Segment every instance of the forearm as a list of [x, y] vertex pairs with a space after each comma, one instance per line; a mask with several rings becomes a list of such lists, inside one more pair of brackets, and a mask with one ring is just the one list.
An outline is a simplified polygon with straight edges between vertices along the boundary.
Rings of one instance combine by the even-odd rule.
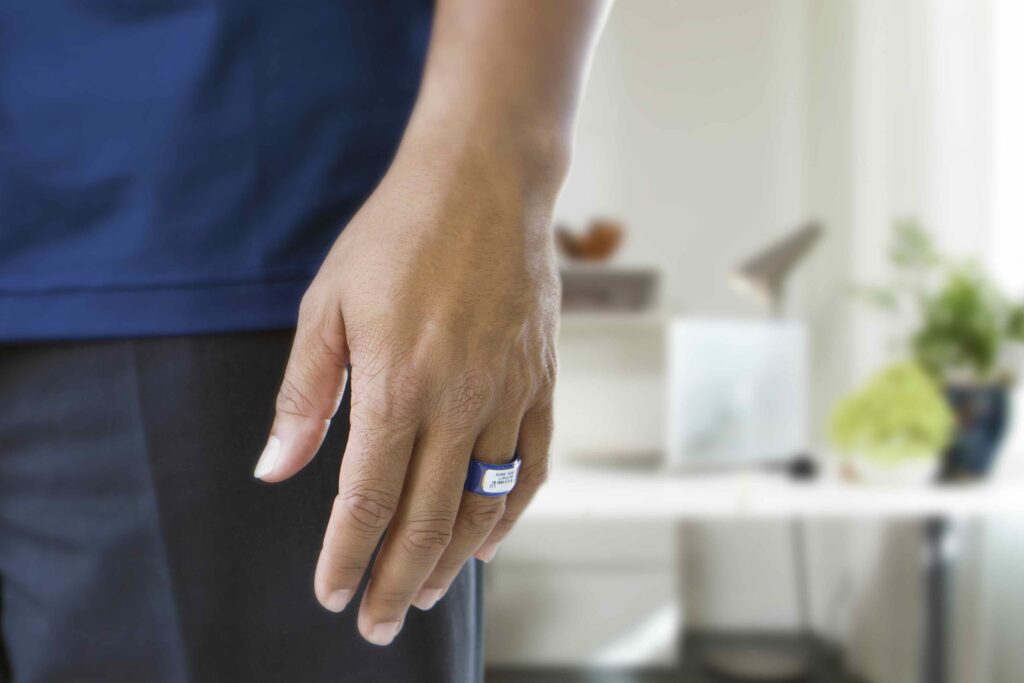
[[461, 148], [483, 147], [506, 158], [510, 165], [549, 175], [558, 183], [568, 168], [573, 123], [587, 66], [610, 0], [439, 0], [421, 91], [406, 136], [407, 145], [428, 140]]

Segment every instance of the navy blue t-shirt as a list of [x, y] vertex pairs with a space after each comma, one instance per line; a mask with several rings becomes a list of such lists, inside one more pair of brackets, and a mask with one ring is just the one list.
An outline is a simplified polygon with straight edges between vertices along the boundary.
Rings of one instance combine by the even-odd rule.
[[0, 340], [72, 339], [266, 329], [294, 324], [299, 299], [340, 230], [379, 181], [394, 153], [418, 90], [433, 7], [429, 0], [5, 0], [0, 3]]

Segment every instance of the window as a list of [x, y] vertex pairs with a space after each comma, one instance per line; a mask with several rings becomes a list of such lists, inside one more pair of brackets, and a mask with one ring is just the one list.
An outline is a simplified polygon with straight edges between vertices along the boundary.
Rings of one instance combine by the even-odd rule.
[[1015, 296], [1024, 295], [1024, 191], [1024, 83], [1019, 70], [1024, 61], [1024, 40], [1020, 39], [1024, 26], [1024, 3], [1017, 0], [993, 0], [991, 13], [992, 27], [991, 55], [992, 61], [991, 213], [992, 228], [989, 252], [990, 265], [998, 278]]

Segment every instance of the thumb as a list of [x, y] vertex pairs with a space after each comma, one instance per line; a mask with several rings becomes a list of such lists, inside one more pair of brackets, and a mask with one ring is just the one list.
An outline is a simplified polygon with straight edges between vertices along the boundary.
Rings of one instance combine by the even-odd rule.
[[297, 330], [280, 389], [275, 404], [275, 416], [267, 444], [256, 466], [254, 476], [268, 482], [278, 482], [292, 476], [312, 460], [323, 441], [331, 421], [339, 406], [348, 378], [348, 350], [343, 321], [337, 306], [313, 295], [311, 290], [304, 297], [300, 306]]

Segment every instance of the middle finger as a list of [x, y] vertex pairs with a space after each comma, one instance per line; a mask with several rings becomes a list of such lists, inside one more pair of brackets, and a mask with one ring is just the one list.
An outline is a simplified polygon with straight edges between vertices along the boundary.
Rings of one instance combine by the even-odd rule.
[[[420, 609], [429, 609], [441, 598], [464, 565], [488, 537], [504, 513], [506, 496], [486, 496], [466, 490], [463, 494], [451, 541], [428, 578], [414, 600], [414, 605]], [[479, 461], [491, 464], [506, 464], [514, 459], [522, 411], [510, 406], [479, 435], [473, 450], [473, 457]]]
[[447, 436], [443, 430], [425, 431], [417, 442], [409, 468], [399, 510], [386, 536], [378, 556], [360, 608], [358, 623], [360, 632], [369, 642], [379, 645], [389, 644], [401, 629], [410, 603], [451, 539], [472, 442], [469, 435], [458, 437]]

